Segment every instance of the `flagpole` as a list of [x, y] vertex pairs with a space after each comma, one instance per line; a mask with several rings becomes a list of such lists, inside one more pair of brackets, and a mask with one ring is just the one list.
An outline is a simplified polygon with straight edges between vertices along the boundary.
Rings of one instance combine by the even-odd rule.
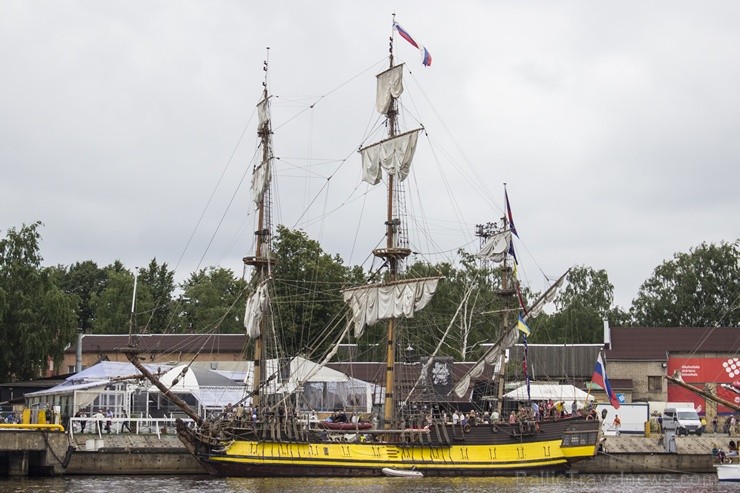
[[393, 47], [394, 49], [395, 27], [395, 13], [392, 13], [392, 20], [391, 35], [389, 39], [389, 52], [390, 68], [393, 68], [394, 60]]

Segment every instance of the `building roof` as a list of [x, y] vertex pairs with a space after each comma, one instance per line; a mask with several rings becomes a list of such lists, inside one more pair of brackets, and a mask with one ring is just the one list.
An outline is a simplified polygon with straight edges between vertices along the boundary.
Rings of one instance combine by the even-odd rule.
[[668, 353], [685, 352], [697, 352], [736, 353], [740, 348], [740, 327], [611, 327], [611, 348], [605, 351], [606, 360], [639, 361], [667, 361]]
[[[192, 353], [240, 353], [246, 344], [247, 336], [243, 334], [141, 334], [136, 336], [143, 352], [150, 353], [171, 353], [175, 352]], [[113, 352], [128, 345], [129, 336], [123, 334], [111, 335], [85, 334], [82, 339], [82, 353], [98, 352], [103, 353]], [[76, 354], [76, 345], [73, 344], [66, 349], [65, 353]]]

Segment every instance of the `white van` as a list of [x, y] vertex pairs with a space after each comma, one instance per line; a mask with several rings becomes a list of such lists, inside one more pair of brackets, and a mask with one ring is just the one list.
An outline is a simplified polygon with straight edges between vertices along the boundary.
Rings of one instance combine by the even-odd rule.
[[663, 428], [669, 430], [675, 430], [678, 435], [695, 434], [700, 437], [704, 430], [699, 417], [696, 411], [693, 407], [666, 407], [663, 412], [662, 423]]

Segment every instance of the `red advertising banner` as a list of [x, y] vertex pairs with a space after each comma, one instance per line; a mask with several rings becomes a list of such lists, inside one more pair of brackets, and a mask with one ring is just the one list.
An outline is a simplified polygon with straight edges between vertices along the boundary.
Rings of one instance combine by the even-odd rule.
[[[706, 383], [717, 383], [717, 394], [720, 398], [740, 405], [740, 394], [721, 386], [724, 384], [729, 386], [735, 382], [739, 382], [737, 386], [740, 391], [740, 358], [669, 358], [667, 366], [667, 375], [673, 375], [676, 370], [680, 370], [682, 376], [685, 382], [701, 387]], [[678, 386], [668, 383], [668, 402], [692, 402], [699, 413], [704, 413], [706, 405], [704, 398]], [[728, 413], [732, 411], [724, 406], [718, 405], [718, 413]]]

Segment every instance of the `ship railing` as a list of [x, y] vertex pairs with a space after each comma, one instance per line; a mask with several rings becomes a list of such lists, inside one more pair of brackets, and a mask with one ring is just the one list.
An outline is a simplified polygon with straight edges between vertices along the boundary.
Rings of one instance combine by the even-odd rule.
[[[69, 419], [69, 425], [68, 430], [71, 437], [75, 434], [96, 435], [102, 439], [104, 435], [113, 434], [123, 434], [127, 433], [140, 435], [156, 435], [159, 439], [163, 435], [172, 435], [176, 434], [175, 422], [177, 418], [171, 417], [167, 417], [155, 418], [150, 416], [141, 418], [120, 417], [114, 418], [74, 417]], [[183, 421], [189, 424], [194, 422], [189, 418], [179, 418]]]

